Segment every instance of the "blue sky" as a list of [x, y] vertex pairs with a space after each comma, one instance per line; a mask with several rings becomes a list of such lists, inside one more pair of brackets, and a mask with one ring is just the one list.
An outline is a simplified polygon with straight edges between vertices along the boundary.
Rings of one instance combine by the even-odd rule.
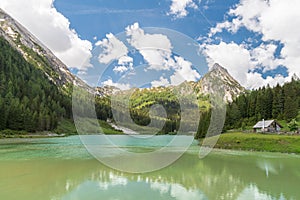
[[[299, 75], [300, 29], [300, 15], [298, 11], [300, 4], [298, 0], [268, 0], [147, 0], [143, 1], [139, 0], [31, 0], [21, 2], [17, 0], [4, 0], [0, 2], [0, 7], [9, 13], [46, 45], [49, 49], [69, 67], [72, 72], [86, 78], [89, 73], [100, 73], [91, 68], [103, 68], [99, 71], [105, 71], [106, 83], [118, 86], [117, 80], [132, 73], [132, 67], [142, 63], [146, 64], [143, 75], [140, 74], [136, 77], [143, 77], [147, 74], [155, 74], [152, 86], [179, 84], [182, 80], [195, 81], [199, 80], [215, 62], [228, 69], [229, 73], [244, 86], [250, 89], [260, 87], [268, 84], [272, 86], [289, 81], [294, 74]], [[198, 60], [191, 58], [187, 59], [189, 52], [184, 52], [180, 55], [176, 54], [175, 49], [189, 49], [186, 43], [170, 36], [176, 35], [176, 31], [192, 39], [200, 47], [192, 49], [201, 53]], [[154, 47], [153, 51], [143, 51], [144, 45], [152, 42], [155, 37]], [[175, 32], [164, 35], [160, 28], [166, 28]], [[158, 32], [147, 32], [147, 27], [158, 27]], [[164, 69], [153, 66], [158, 60], [160, 65], [165, 65]], [[96, 64], [97, 60], [101, 55], [104, 60]], [[132, 48], [136, 49], [135, 55], [128, 51]], [[111, 50], [111, 45], [118, 49], [118, 51]], [[164, 48], [166, 52], [159, 51], [160, 48]], [[123, 38], [119, 38], [121, 32], [123, 32]], [[107, 65], [112, 69], [104, 69]], [[165, 53], [170, 50], [171, 54]]]
[[[55, 0], [54, 5], [58, 11], [65, 15], [70, 20], [72, 28], [75, 28], [79, 35], [84, 39], [92, 40], [94, 36], [101, 38], [105, 36], [108, 32], [116, 33], [123, 32], [125, 27], [138, 21], [140, 25], [144, 27], [160, 27], [169, 28], [183, 33], [191, 37], [196, 39], [201, 35], [206, 35], [211, 27], [211, 26], [224, 19], [224, 14], [228, 11], [230, 6], [234, 5], [238, 1], [230, 0], [226, 1], [220, 0], [213, 3], [199, 3], [199, 10], [189, 9], [188, 7], [189, 15], [183, 18], [174, 20], [174, 15], [167, 15], [171, 2], [167, 0], [148, 0], [144, 1], [138, 0], [87, 0], [88, 1], [76, 0], [69, 1], [63, 0]], [[207, 10], [201, 7], [205, 5], [209, 6]]]

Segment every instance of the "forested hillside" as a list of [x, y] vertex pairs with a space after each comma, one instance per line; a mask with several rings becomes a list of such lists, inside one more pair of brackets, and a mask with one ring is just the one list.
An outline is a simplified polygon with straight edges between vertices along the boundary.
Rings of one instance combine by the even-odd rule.
[[59, 119], [71, 117], [71, 98], [62, 93], [53, 82], [50, 81], [42, 71], [25, 60], [23, 56], [17, 51], [4, 39], [0, 36], [0, 114], [0, 130], [6, 129], [19, 130], [25, 130], [31, 132], [36, 131], [51, 130], [56, 127]]
[[294, 76], [291, 82], [287, 83], [282, 86], [278, 85], [274, 88], [270, 88], [269, 86], [261, 88], [257, 90], [249, 92], [240, 96], [230, 104], [228, 105], [227, 112], [226, 120], [225, 129], [231, 129], [244, 128], [247, 126], [252, 126], [258, 121], [264, 119], [269, 119], [286, 120], [284, 121], [289, 122], [293, 119], [297, 118], [300, 106], [300, 81], [298, 77]]

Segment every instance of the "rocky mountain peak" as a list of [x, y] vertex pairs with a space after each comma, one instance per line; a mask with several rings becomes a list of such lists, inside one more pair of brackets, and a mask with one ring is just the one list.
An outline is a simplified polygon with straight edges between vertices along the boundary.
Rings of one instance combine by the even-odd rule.
[[61, 61], [45, 46], [33, 35], [24, 27], [4, 11], [0, 8], [0, 36], [7, 40], [10, 44], [13, 47], [22, 54], [25, 59], [33, 65], [42, 70], [48, 78], [50, 80], [61, 89], [66, 90], [69, 86], [74, 84], [89, 90], [92, 89], [80, 79], [72, 74], [68, 69], [66, 65]]
[[216, 62], [210, 70], [211, 71], [220, 71], [225, 73], [229, 73], [228, 74], [230, 73], [226, 70], [228, 69], [226, 69], [217, 63]]
[[228, 102], [232, 102], [234, 98], [235, 98], [245, 91], [245, 88], [240, 85], [239, 82], [234, 79], [225, 68], [220, 65], [216, 63], [206, 75], [200, 80], [199, 85], [201, 89], [200, 91], [205, 94], [209, 94], [215, 91], [214, 87], [216, 86], [221, 87], [224, 92], [224, 100]]

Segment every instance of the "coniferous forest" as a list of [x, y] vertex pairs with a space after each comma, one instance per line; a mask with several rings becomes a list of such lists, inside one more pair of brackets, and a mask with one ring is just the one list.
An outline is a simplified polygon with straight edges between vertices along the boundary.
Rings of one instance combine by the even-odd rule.
[[57, 125], [58, 121], [62, 118], [71, 118], [71, 99], [61, 92], [56, 85], [53, 84], [40, 69], [38, 69], [25, 60], [21, 54], [9, 45], [10, 44], [0, 36], [0, 114], [0, 130], [6, 129], [17, 130], [24, 130], [29, 132], [49, 130], [53, 130]]
[[243, 129], [247, 126], [252, 126], [258, 121], [265, 119], [271, 119], [284, 120], [287, 122], [297, 118], [300, 106], [300, 82], [298, 77], [294, 76], [291, 82], [287, 83], [282, 86], [278, 85], [276, 87], [272, 88], [268, 86], [241, 95], [231, 103], [227, 106], [227, 113], [225, 126], [225, 130], [241, 128]]

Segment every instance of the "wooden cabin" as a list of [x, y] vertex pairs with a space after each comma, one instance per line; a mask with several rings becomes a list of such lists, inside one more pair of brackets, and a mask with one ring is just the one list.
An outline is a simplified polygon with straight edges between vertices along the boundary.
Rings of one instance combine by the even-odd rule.
[[284, 128], [275, 120], [261, 120], [263, 121], [259, 121], [253, 128], [254, 132], [259, 133], [276, 133], [280, 132], [281, 128]]

